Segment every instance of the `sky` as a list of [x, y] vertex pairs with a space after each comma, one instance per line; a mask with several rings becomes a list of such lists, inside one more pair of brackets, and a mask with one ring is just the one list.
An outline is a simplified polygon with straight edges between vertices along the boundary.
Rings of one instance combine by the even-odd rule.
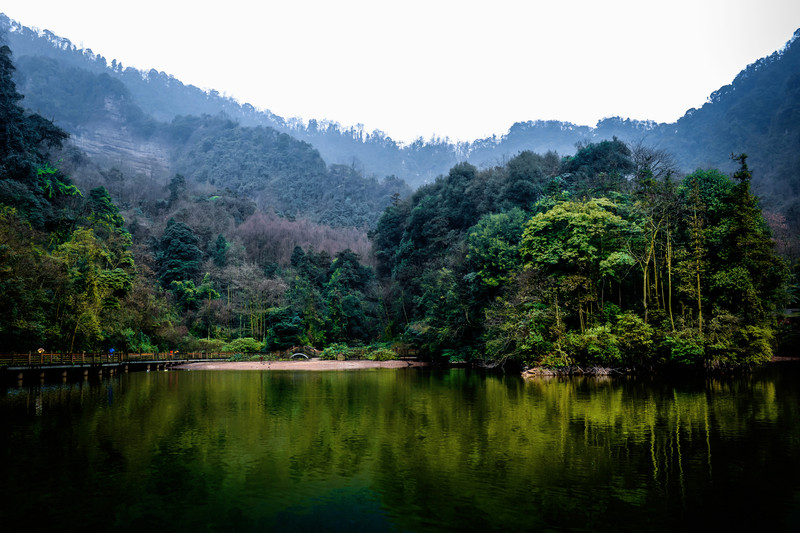
[[377, 129], [401, 143], [436, 136], [458, 142], [505, 134], [514, 122], [533, 120], [559, 120], [592, 126], [608, 116], [673, 123], [689, 109], [702, 106], [712, 92], [732, 81], [745, 66], [782, 48], [800, 26], [800, 0], [513, 0], [293, 0], [159, 1], [114, 2], [107, 0], [3, 0], [0, 11], [26, 26], [48, 30], [98, 54], [139, 69], [163, 71], [188, 84], [223, 94], [286, 118], [329, 119], [347, 127], [361, 124], [367, 133]]

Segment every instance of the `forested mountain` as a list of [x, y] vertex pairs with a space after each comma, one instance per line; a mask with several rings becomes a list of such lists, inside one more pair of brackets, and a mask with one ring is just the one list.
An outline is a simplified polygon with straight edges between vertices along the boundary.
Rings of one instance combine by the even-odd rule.
[[[763, 213], [753, 188], [774, 191], [765, 203], [792, 211], [796, 196], [798, 75], [796, 38], [783, 51], [752, 66], [704, 106], [670, 125], [607, 118], [594, 128], [555, 122], [516, 123], [506, 136], [457, 146], [444, 141], [400, 147], [388, 138], [324, 123], [297, 124], [197, 89], [155, 71], [141, 73], [77, 48], [51, 34], [38, 34], [2, 19], [9, 41], [28, 51], [0, 48], [0, 272], [0, 339], [8, 349], [29, 351], [34, 345], [66, 350], [196, 350], [277, 351], [301, 344], [340, 351], [340, 343], [403, 342], [442, 360], [558, 366], [576, 364], [645, 367], [688, 364], [713, 367], [766, 361], [785, 327], [776, 318], [796, 290], [796, 256], [781, 217]], [[732, 178], [712, 168], [681, 172], [708, 161], [734, 171]], [[412, 193], [397, 174], [428, 182]], [[364, 174], [369, 162], [398, 171]], [[326, 162], [326, 150], [334, 150], [341, 159]], [[766, 166], [776, 173], [764, 180]]]
[[[2, 45], [0, 54], [0, 287], [4, 296], [0, 310], [0, 338], [5, 350], [26, 351], [42, 345], [54, 350], [95, 350], [148, 351], [167, 349], [279, 350], [300, 343], [318, 346], [341, 340], [364, 341], [376, 338], [380, 330], [379, 291], [369, 263], [370, 250], [365, 231], [344, 223], [339, 229], [262, 210], [251, 198], [214, 183], [236, 166], [254, 166], [256, 171], [241, 170], [229, 184], [236, 189], [288, 187], [291, 183], [301, 184], [290, 161], [339, 190], [355, 195], [349, 185], [370, 182], [348, 169], [327, 168], [311, 146], [266, 128], [242, 128], [223, 118], [189, 117], [165, 126], [145, 119], [136, 135], [153, 137], [159, 145], [174, 138], [180, 160], [183, 156], [203, 178], [192, 183], [179, 173], [163, 182], [144, 175], [126, 176], [119, 168], [103, 166], [68, 144], [69, 134], [41, 115], [28, 112], [20, 104], [25, 97], [16, 89], [11, 49]], [[122, 127], [135, 128], [125, 117], [142, 117], [136, 106], [126, 106], [127, 92], [112, 80], [100, 80], [98, 100], [109, 104], [80, 124], [87, 128], [95, 119], [106, 126], [109, 112]], [[352, 221], [353, 212], [336, 197], [324, 213]], [[319, 200], [309, 211], [326, 205], [321, 185], [302, 184]], [[216, 151], [218, 166], [208, 166], [201, 154]], [[224, 149], [225, 142], [247, 146], [246, 154]], [[78, 78], [78, 83], [98, 81], [91, 75]], [[260, 153], [265, 162], [253, 160], [247, 153]], [[261, 182], [241, 181], [247, 175], [260, 177]], [[386, 202], [397, 202], [396, 194]]]
[[[8, 30], [8, 39], [20, 60], [20, 73], [27, 73], [29, 65], [23, 56], [52, 57], [66, 67], [77, 67], [98, 74], [103, 73], [122, 82], [138, 106], [153, 119], [168, 123], [180, 115], [217, 115], [221, 112], [243, 126], [266, 126], [310, 143], [328, 163], [346, 165], [368, 176], [397, 176], [413, 186], [430, 183], [458, 162], [466, 161], [480, 168], [502, 164], [524, 150], [540, 153], [554, 151], [563, 156], [573, 154], [578, 143], [586, 144], [616, 137], [632, 145], [641, 143], [672, 153], [684, 174], [699, 168], [716, 167], [731, 172], [730, 153], [747, 153], [755, 176], [754, 187], [772, 209], [789, 215], [790, 220], [800, 231], [800, 212], [793, 178], [800, 170], [795, 148], [800, 141], [795, 120], [799, 103], [800, 52], [796, 33], [782, 50], [747, 67], [730, 84], [713, 93], [700, 109], [691, 109], [675, 123], [667, 124], [616, 118], [603, 119], [593, 127], [555, 121], [530, 121], [513, 124], [505, 135], [456, 144], [446, 139], [418, 140], [404, 147], [379, 131], [365, 132], [359, 127], [344, 127], [334, 122], [311, 120], [307, 125], [295, 119], [286, 119], [219, 95], [214, 91], [207, 93], [156, 70], [142, 72], [105, 59], [48, 32], [37, 33], [1, 16], [0, 27]], [[26, 104], [35, 111], [39, 102], [32, 94]]]
[[[49, 57], [24, 55], [17, 61], [18, 69], [15, 78], [24, 96], [23, 105], [51, 118], [72, 134], [71, 143], [91, 156], [94, 162], [108, 168], [113, 167], [133, 178], [144, 176], [165, 182], [174, 173], [182, 174], [192, 183], [218, 189], [226, 189], [252, 200], [263, 210], [291, 217], [303, 217], [332, 227], [347, 226], [366, 228], [374, 225], [381, 210], [389, 205], [392, 195], [407, 195], [410, 191], [402, 181], [393, 177], [382, 179], [367, 177], [351, 166], [335, 165], [328, 167], [316, 149], [307, 143], [267, 126], [243, 126], [224, 115], [176, 115], [164, 123], [143, 110], [128, 84], [113, 75], [113, 71], [94, 71]], [[93, 184], [109, 187], [109, 183], [97, 182]]]
[[[307, 125], [296, 119], [285, 119], [265, 110], [256, 110], [251, 104], [242, 104], [215, 91], [206, 92], [192, 85], [186, 85], [172, 76], [152, 69], [146, 72], [127, 67], [88, 50], [81, 49], [71, 42], [48, 31], [35, 31], [9, 19], [0, 12], [0, 32], [4, 34], [18, 61], [18, 76], [27, 76], [26, 63], [20, 59], [27, 56], [54, 59], [65, 69], [77, 68], [94, 74], [104, 74], [121, 82], [127, 89], [131, 97], [144, 112], [155, 120], [168, 123], [178, 116], [209, 114], [215, 116], [221, 113], [243, 126], [262, 126], [271, 128], [312, 144], [327, 162], [353, 167], [367, 176], [381, 177], [395, 175], [410, 183], [421, 183], [432, 180], [459, 160], [454, 146], [443, 140], [424, 142], [420, 140], [407, 147], [402, 147], [380, 132], [366, 133], [361, 128], [351, 127], [347, 128], [329, 121], [312, 121]], [[25, 104], [32, 110], [42, 103], [32, 95]]]

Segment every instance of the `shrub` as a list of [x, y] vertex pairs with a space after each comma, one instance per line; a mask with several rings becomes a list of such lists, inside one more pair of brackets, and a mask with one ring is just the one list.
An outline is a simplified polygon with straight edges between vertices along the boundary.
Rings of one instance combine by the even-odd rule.
[[320, 358], [324, 360], [337, 360], [340, 354], [346, 357], [350, 349], [346, 344], [342, 343], [333, 343], [326, 347], [320, 354]]
[[567, 342], [579, 363], [602, 364], [618, 364], [622, 359], [617, 336], [613, 333], [608, 325], [603, 325], [590, 328], [582, 333], [576, 332], [567, 334]]
[[669, 351], [669, 360], [675, 363], [689, 365], [699, 364], [704, 360], [705, 350], [703, 339], [694, 332], [690, 330], [685, 332], [676, 332], [676, 334], [666, 336], [664, 340], [664, 345]]
[[447, 359], [449, 363], [461, 363], [465, 362], [464, 352], [460, 350], [450, 349], [446, 349], [442, 351], [442, 356]]
[[622, 362], [641, 365], [652, 361], [653, 347], [653, 328], [637, 315], [632, 313], [624, 313], [617, 316], [617, 322], [613, 328], [613, 332], [616, 336]]
[[370, 348], [367, 355], [368, 359], [375, 361], [387, 361], [396, 359], [396, 355], [394, 351], [384, 346], [378, 346], [380, 347]]
[[377, 361], [384, 361], [396, 359], [396, 353], [385, 344], [378, 344], [366, 346], [361, 346], [351, 347], [343, 343], [333, 343], [324, 349], [320, 355], [320, 359], [336, 360], [340, 355], [347, 359], [367, 359]]
[[741, 352], [738, 358], [738, 363], [749, 364], [760, 364], [769, 362], [773, 354], [773, 330], [770, 328], [751, 325], [747, 325], [740, 329], [736, 337], [737, 344], [741, 347]]
[[209, 352], [214, 353], [225, 351], [225, 341], [218, 339], [198, 339], [196, 343], [197, 352], [198, 351], [209, 353]]
[[262, 343], [250, 337], [245, 337], [232, 340], [224, 347], [225, 351], [247, 353], [253, 353], [262, 351], [263, 347]]

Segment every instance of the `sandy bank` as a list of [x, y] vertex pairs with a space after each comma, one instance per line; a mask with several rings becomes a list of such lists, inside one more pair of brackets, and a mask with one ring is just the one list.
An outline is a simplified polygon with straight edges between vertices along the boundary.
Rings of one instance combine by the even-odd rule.
[[262, 363], [258, 361], [232, 362], [223, 361], [213, 362], [193, 362], [177, 365], [171, 368], [178, 370], [297, 370], [320, 371], [334, 370], [339, 371], [378, 368], [403, 368], [427, 366], [427, 363], [419, 362], [393, 361], [376, 361], [364, 360], [342, 361], [312, 359], [310, 360], [275, 361], [266, 361]]

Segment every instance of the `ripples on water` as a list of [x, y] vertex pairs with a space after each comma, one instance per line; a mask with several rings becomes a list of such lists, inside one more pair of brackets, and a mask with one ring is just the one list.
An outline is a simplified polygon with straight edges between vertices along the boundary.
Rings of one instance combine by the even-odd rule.
[[1, 446], [4, 461], [0, 505], [3, 524], [64, 530], [167, 531], [429, 531], [544, 530], [668, 531], [691, 528], [786, 531], [800, 530], [800, 392], [796, 366], [777, 366], [743, 375], [710, 379], [597, 378], [543, 379], [530, 381], [461, 370], [400, 369], [339, 372], [169, 372], [124, 374], [108, 380], [50, 386], [10, 388], [0, 396]]

